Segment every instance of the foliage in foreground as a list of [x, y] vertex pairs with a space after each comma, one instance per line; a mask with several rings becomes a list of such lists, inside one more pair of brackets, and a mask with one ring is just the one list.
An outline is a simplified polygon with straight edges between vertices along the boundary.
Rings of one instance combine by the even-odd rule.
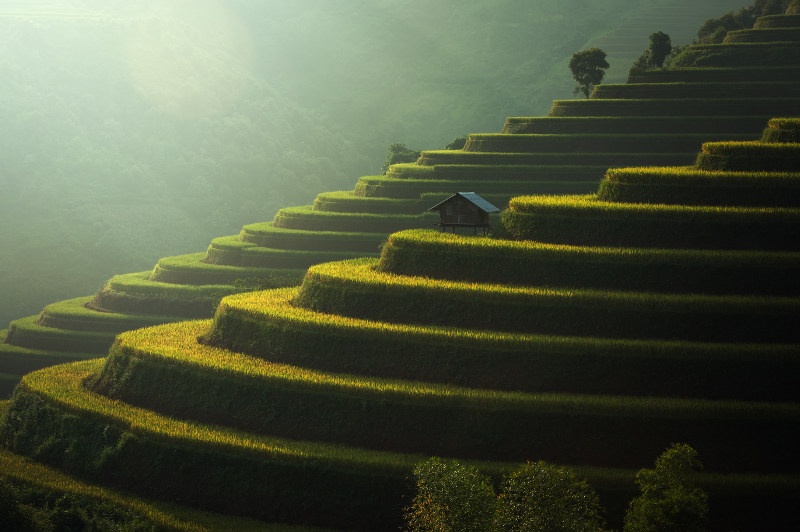
[[525, 464], [506, 477], [499, 496], [495, 495], [490, 479], [473, 466], [463, 465], [456, 461], [432, 457], [417, 465], [414, 470], [417, 481], [418, 492], [405, 514], [410, 528], [413, 532], [442, 531], [561, 531], [595, 531], [603, 529], [604, 522], [598, 496], [585, 480], [579, 480], [570, 469], [541, 461]]
[[[432, 457], [414, 467], [418, 490], [410, 506], [405, 509], [405, 519], [413, 532], [444, 531], [599, 531], [605, 529], [604, 513], [597, 494], [587, 481], [578, 478], [571, 469], [541, 461], [527, 463], [505, 477], [500, 494], [496, 497], [490, 479], [476, 468], [456, 461]], [[674, 444], [656, 459], [654, 469], [641, 469], [635, 477], [642, 493], [632, 500], [625, 516], [624, 531], [700, 531], [705, 529], [708, 501], [706, 493], [692, 484], [692, 473], [702, 468], [695, 450], [687, 444]]]

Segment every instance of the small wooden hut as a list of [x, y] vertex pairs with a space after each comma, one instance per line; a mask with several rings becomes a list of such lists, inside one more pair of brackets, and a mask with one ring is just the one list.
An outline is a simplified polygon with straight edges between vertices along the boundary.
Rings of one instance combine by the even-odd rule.
[[449, 226], [455, 234], [456, 227], [473, 227], [477, 235], [477, 228], [483, 228], [484, 235], [491, 227], [489, 221], [489, 214], [500, 212], [500, 209], [473, 192], [458, 192], [430, 208], [427, 212], [440, 211], [440, 220], [439, 225], [444, 233]]

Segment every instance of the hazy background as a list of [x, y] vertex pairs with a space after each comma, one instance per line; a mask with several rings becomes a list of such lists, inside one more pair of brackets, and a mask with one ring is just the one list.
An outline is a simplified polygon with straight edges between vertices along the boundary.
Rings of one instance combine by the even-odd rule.
[[351, 189], [359, 176], [379, 173], [389, 143], [400, 141], [413, 148], [438, 148], [469, 132], [500, 130], [506, 116], [546, 114], [553, 98], [571, 98], [573, 83], [566, 65], [570, 56], [603, 31], [623, 23], [645, 0], [335, 0], [164, 0], [0, 1], [0, 330], [12, 319], [38, 312], [45, 303], [95, 292], [110, 275], [150, 269], [159, 257], [204, 250], [212, 237], [238, 233], [242, 224], [270, 220], [279, 207], [310, 203], [319, 191]]

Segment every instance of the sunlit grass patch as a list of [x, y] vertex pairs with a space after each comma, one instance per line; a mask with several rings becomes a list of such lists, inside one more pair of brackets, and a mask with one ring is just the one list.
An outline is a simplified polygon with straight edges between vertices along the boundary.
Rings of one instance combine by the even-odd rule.
[[642, 203], [696, 205], [722, 205], [779, 207], [800, 206], [800, 172], [734, 171], [715, 171], [699, 169], [694, 167], [637, 167], [633, 168], [613, 168], [608, 170], [598, 189], [598, 199], [626, 203]]
[[151, 272], [147, 271], [113, 276], [96, 295], [91, 305], [99, 309], [123, 313], [193, 317], [207, 317], [212, 315], [217, 304], [222, 297], [240, 291], [232, 284], [200, 285], [179, 284], [154, 281], [150, 279]]
[[409, 230], [390, 234], [376, 269], [399, 274], [424, 276], [429, 278], [522, 285], [640, 290], [670, 293], [685, 292], [712, 294], [754, 294], [792, 295], [800, 292], [800, 286], [793, 281], [800, 257], [797, 252], [761, 252], [751, 251], [595, 247], [545, 243], [529, 240], [512, 240], [458, 235], [431, 230]]
[[[263, 247], [241, 241], [238, 236], [231, 236], [214, 239], [209, 247], [203, 260], [207, 263], [231, 266], [254, 267], [267, 267], [273, 269], [300, 269], [305, 270], [308, 266], [323, 262], [366, 256], [374, 256], [378, 254], [378, 245], [370, 253], [362, 251], [345, 251], [278, 249]], [[293, 284], [298, 284], [303, 274], [299, 272], [292, 272]], [[258, 276], [247, 276], [253, 278]]]
[[652, 117], [595, 116], [591, 117], [507, 117], [503, 129], [503, 133], [558, 133], [562, 134], [577, 133], [674, 133], [690, 131], [700, 134], [740, 131], [754, 131], [764, 126], [764, 118], [760, 116], [752, 117], [735, 115], [710, 118], [692, 114], [691, 115], [662, 117], [655, 121]]
[[41, 350], [50, 350], [58, 352], [70, 352], [83, 353], [89, 355], [100, 355], [106, 353], [115, 336], [114, 332], [106, 332], [86, 331], [48, 327], [38, 324], [39, 316], [31, 316], [13, 321], [10, 325], [6, 341], [14, 345]]
[[[585, 455], [577, 449], [589, 445], [593, 452], [608, 458], [616, 453], [604, 447], [602, 434], [614, 422], [627, 434], [646, 418], [656, 427], [667, 418], [670, 425], [690, 431], [688, 427], [713, 420], [720, 430], [731, 421], [741, 428], [756, 419], [763, 431], [773, 430], [767, 419], [776, 418], [781, 425], [795, 414], [784, 405], [658, 398], [505, 392], [334, 374], [260, 361], [235, 353], [200, 345], [194, 340], [209, 324], [201, 322], [140, 330], [120, 335], [95, 389], [109, 389], [114, 399], [187, 418], [211, 423], [223, 420], [226, 425], [300, 439], [335, 442], [362, 447], [509, 461], [533, 458], [531, 448], [542, 458], [569, 462]], [[650, 441], [644, 436], [636, 441], [637, 448], [658, 448], [660, 436]], [[158, 391], [168, 385], [175, 395], [168, 402], [158, 398]], [[621, 454], [607, 463], [633, 465]], [[573, 433], [580, 433], [583, 443], [572, 446]], [[709, 438], [707, 444], [720, 451], [720, 441]], [[491, 447], [485, 444], [486, 437], [493, 440]], [[491, 426], [491, 436], [486, 435], [486, 427]]]
[[575, 245], [660, 248], [751, 249], [776, 250], [797, 250], [796, 236], [800, 230], [800, 210], [788, 208], [668, 205], [607, 202], [599, 200], [596, 195], [580, 196], [526, 196], [512, 199], [507, 210], [502, 213], [503, 226], [514, 238]]
[[316, 265], [309, 268], [294, 304], [320, 312], [391, 322], [436, 324], [470, 328], [600, 337], [641, 338], [665, 338], [726, 341], [796, 341], [791, 324], [800, 319], [800, 302], [792, 298], [756, 296], [711, 296], [692, 294], [671, 294], [637, 291], [611, 291], [582, 288], [514, 287], [501, 284], [487, 284], [395, 275], [376, 271], [376, 260], [357, 259]]
[[[676, 152], [693, 151], [704, 141], [708, 140], [709, 133], [664, 133], [599, 133], [593, 134], [583, 133], [561, 134], [474, 134], [469, 136], [463, 151], [470, 152], [500, 152], [523, 153], [528, 152], [552, 154], [557, 153], [583, 154], [588, 152], [599, 153], [625, 152], [630, 153]], [[729, 133], [727, 137], [754, 139], [757, 135], [741, 135]]]
[[141, 315], [100, 311], [87, 307], [93, 299], [93, 295], [49, 304], [45, 306], [39, 317], [38, 323], [43, 326], [64, 329], [88, 331], [117, 333], [136, 328], [165, 323], [178, 319], [173, 317]]
[[318, 194], [313, 203], [313, 210], [320, 211], [342, 213], [400, 214], [418, 214], [426, 210], [417, 201], [409, 199], [398, 199], [360, 196], [351, 191], [341, 191], [339, 192], [325, 192]]
[[788, 172], [797, 171], [800, 167], [800, 143], [775, 143], [755, 141], [751, 142], [741, 142], [730, 141], [726, 142], [707, 142], [702, 144], [701, 152], [697, 155], [696, 166], [701, 169], [708, 170], [751, 171], [784, 171]]
[[272, 248], [305, 250], [312, 251], [322, 250], [339, 251], [372, 251], [378, 249], [379, 244], [387, 237], [384, 233], [360, 232], [312, 231], [290, 229], [275, 227], [272, 221], [243, 226], [240, 237], [245, 242]]
[[[457, 383], [472, 387], [538, 391], [566, 391], [638, 395], [679, 394], [692, 396], [713, 393], [718, 397], [733, 397], [752, 392], [776, 397], [794, 393], [791, 386], [785, 386], [774, 379], [795, 374], [790, 368], [798, 362], [793, 345], [727, 343], [719, 344], [609, 339], [587, 337], [539, 335], [425, 325], [416, 325], [381, 322], [315, 312], [292, 305], [295, 290], [274, 290], [227, 298], [220, 304], [212, 327], [202, 340], [207, 343], [275, 361], [328, 371], [436, 382]], [[763, 379], [771, 384], [765, 387], [754, 385]]]
[[153, 526], [162, 527], [167, 530], [208, 531], [228, 529], [275, 531], [292, 531], [315, 530], [285, 525], [274, 525], [238, 517], [213, 514], [162, 502], [156, 502], [85, 482], [22, 456], [13, 454], [0, 447], [0, 470], [5, 478], [22, 487], [32, 487], [44, 494], [69, 495], [75, 497], [86, 497], [99, 503], [110, 504], [127, 511], [135, 512], [149, 521]]
[[238, 279], [255, 278], [271, 282], [273, 287], [291, 286], [297, 284], [303, 273], [302, 268], [285, 268], [226, 265], [203, 262], [205, 253], [198, 253], [185, 255], [161, 258], [156, 265], [151, 276], [152, 281], [167, 283], [209, 285], [232, 284]]
[[800, 118], [771, 118], [768, 123], [768, 127], [763, 131], [762, 138], [762, 142], [791, 142], [796, 143], [800, 142]]
[[364, 213], [335, 213], [313, 210], [311, 206], [281, 208], [275, 216], [274, 225], [281, 228], [315, 231], [332, 231], [355, 232], [362, 230], [372, 233], [380, 232], [387, 233], [409, 228], [431, 226], [438, 218], [430, 214], [402, 215], [395, 214], [387, 215]]

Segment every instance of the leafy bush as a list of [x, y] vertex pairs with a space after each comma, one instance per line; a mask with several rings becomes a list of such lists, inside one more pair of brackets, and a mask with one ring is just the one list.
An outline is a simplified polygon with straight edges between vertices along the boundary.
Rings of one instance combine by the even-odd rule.
[[502, 491], [497, 501], [494, 525], [496, 530], [514, 532], [594, 532], [602, 530], [604, 526], [603, 513], [597, 494], [585, 480], [578, 479], [572, 470], [542, 461], [533, 463], [529, 462], [509, 475], [505, 480]]
[[412, 532], [441, 532], [445, 531], [472, 532], [483, 532], [491, 529], [495, 495], [489, 479], [472, 466], [465, 466], [456, 461], [433, 457], [416, 465], [413, 471], [416, 478], [417, 492], [410, 506], [405, 511], [405, 517]]
[[700, 532], [706, 530], [706, 518], [708, 511], [708, 498], [704, 491], [694, 486], [691, 475], [702, 467], [695, 450], [687, 444], [674, 444], [655, 460], [655, 469], [641, 469], [636, 476], [636, 482], [641, 490], [641, 495], [632, 500], [625, 517], [624, 532], [663, 531]]

